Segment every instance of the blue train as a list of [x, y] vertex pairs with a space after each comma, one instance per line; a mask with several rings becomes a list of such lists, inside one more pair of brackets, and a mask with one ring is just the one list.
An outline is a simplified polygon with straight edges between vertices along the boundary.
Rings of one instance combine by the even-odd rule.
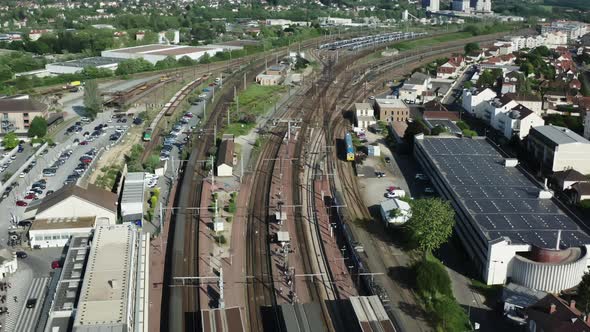
[[355, 154], [354, 147], [352, 141], [352, 137], [350, 133], [348, 131], [345, 135], [346, 153], [346, 157], [347, 161], [354, 161], [355, 159]]

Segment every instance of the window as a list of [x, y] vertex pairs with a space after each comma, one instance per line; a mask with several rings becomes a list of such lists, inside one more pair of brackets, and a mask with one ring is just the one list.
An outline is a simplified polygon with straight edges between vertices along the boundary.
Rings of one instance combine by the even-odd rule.
[[29, 115], [29, 113], [23, 113], [23, 116], [28, 117]]

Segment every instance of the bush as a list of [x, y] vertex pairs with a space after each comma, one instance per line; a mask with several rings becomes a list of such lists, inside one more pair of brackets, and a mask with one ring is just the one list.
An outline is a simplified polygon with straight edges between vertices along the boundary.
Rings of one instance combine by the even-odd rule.
[[463, 121], [459, 121], [455, 124], [462, 130], [470, 129], [469, 125]]
[[14, 132], [9, 132], [11, 133], [7, 133], [4, 137], [2, 143], [5, 149], [10, 150], [14, 149], [19, 144], [19, 140], [17, 136]]
[[28, 132], [28, 136], [31, 137], [38, 137], [40, 138], [45, 136], [47, 132], [47, 123], [45, 119], [41, 117], [37, 116], [31, 121], [31, 123]]
[[427, 255], [416, 267], [416, 285], [419, 293], [426, 299], [433, 298], [438, 298], [441, 296], [452, 296], [451, 281], [449, 276], [445, 268], [440, 261], [431, 255]]
[[218, 235], [220, 236], [216, 236], [215, 238], [218, 244], [226, 244], [227, 242], [227, 241], [224, 235]]
[[477, 132], [469, 129], [466, 129], [462, 130], [462, 132], [463, 136], [468, 137], [473, 137], [477, 136]]
[[469, 320], [464, 310], [453, 297], [444, 296], [434, 301], [432, 308], [432, 314], [437, 326], [437, 330], [442, 331], [471, 331]]

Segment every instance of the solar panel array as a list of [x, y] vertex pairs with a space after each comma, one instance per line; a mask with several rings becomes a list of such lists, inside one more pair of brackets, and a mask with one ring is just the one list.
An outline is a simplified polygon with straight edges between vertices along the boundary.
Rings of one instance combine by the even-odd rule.
[[590, 244], [590, 237], [551, 200], [538, 198], [540, 188], [528, 178], [516, 167], [504, 167], [504, 158], [486, 141], [481, 139], [430, 137], [425, 137], [420, 143], [444, 179], [445, 185], [455, 193], [464, 209], [472, 216], [487, 239], [492, 240], [502, 237], [509, 237], [513, 243], [532, 244], [547, 248], [555, 248], [558, 230], [562, 230], [560, 245], [566, 247]]

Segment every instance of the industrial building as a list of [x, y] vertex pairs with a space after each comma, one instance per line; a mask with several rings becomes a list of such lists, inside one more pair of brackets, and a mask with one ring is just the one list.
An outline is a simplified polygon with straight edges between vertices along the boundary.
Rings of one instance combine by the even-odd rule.
[[46, 314], [42, 313], [41, 317], [46, 321], [44, 332], [63, 331], [71, 331], [75, 313], [78, 308], [78, 301], [85, 274], [86, 259], [90, 250], [90, 235], [84, 236], [76, 236], [72, 237], [64, 260], [63, 261], [61, 268], [54, 270], [55, 273], [59, 280], [55, 292], [48, 294], [48, 299], [51, 306]]
[[58, 62], [46, 64], [45, 68], [49, 73], [54, 75], [67, 74], [73, 74], [81, 72], [84, 68], [89, 67], [100, 69], [108, 69], [113, 71], [117, 69], [118, 63], [123, 60], [119, 58], [103, 57], [90, 57], [86, 58], [62, 62]]
[[148, 300], [149, 284], [149, 234], [142, 234], [133, 224], [102, 226], [97, 227], [92, 237], [92, 244], [88, 257], [81, 289], [73, 323], [73, 332], [109, 331], [147, 331], [149, 299]]
[[540, 164], [543, 171], [548, 172], [564, 171], [570, 169], [574, 169], [583, 174], [590, 174], [590, 142], [581, 136], [569, 129], [562, 127], [549, 125], [533, 127], [530, 131], [527, 142], [527, 148], [530, 153]]
[[64, 247], [69, 241], [71, 236], [80, 236], [89, 235], [94, 228], [96, 223], [96, 216], [90, 217], [74, 217], [58, 218], [38, 219], [34, 220], [29, 230], [29, 238], [31, 248], [39, 248]]
[[143, 218], [144, 196], [144, 188], [145, 180], [143, 172], [131, 172], [126, 175], [121, 196], [120, 209], [121, 218], [123, 222], [132, 222], [141, 221]]
[[570, 288], [578, 284], [587, 268], [590, 237], [553, 201], [552, 193], [529, 178], [517, 164], [517, 160], [504, 158], [485, 138], [464, 138], [420, 135], [415, 136], [414, 155], [438, 192], [444, 198], [450, 200], [456, 212], [455, 232], [487, 284], [504, 284], [509, 278], [516, 283], [533, 289], [555, 292]]
[[185, 56], [197, 61], [206, 54], [213, 56], [219, 52], [223, 52], [223, 47], [209, 47], [205, 46], [199, 47], [192, 46], [172, 45], [152, 44], [148, 45], [101, 51], [102, 58], [103, 57], [122, 59], [136, 59], [141, 58], [154, 64], [169, 57], [171, 57], [177, 60]]

